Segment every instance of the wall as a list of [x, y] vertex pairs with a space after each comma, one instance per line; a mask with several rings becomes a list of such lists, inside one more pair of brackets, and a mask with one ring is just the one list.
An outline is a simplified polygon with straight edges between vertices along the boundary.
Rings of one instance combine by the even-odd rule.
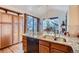
[[69, 7], [68, 16], [68, 30], [72, 37], [73, 36], [77, 36], [77, 33], [79, 33], [79, 6], [71, 6]]
[[57, 17], [59, 17], [60, 22], [63, 22], [61, 21], [66, 19], [66, 14], [68, 7], [69, 6], [61, 5], [14, 5], [16, 6], [11, 5], [7, 6], [9, 5], [1, 5], [2, 7], [9, 8], [9, 9], [21, 12], [33, 15], [34, 16], [38, 17], [42, 20], [44, 18]]
[[42, 18], [47, 18], [55, 16], [60, 16], [61, 18], [61, 15], [63, 19], [64, 17], [62, 16], [64, 16], [68, 8], [68, 6], [62, 5], [0, 5], [2, 7], [6, 8], [17, 11], [25, 13], [30, 14], [37, 17]]

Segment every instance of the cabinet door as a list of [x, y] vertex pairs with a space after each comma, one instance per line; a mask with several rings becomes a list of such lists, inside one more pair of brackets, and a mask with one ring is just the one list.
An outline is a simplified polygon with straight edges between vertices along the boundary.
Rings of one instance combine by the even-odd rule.
[[2, 21], [0, 22], [5, 23], [12, 23], [12, 16], [7, 14], [1, 14], [2, 19], [1, 17]]
[[24, 28], [23, 23], [24, 25], [23, 21], [23, 17], [20, 17], [20, 25], [19, 23], [20, 31], [19, 33], [20, 39], [19, 41], [21, 42], [22, 40], [22, 36]]
[[27, 41], [26, 36], [22, 36], [23, 42], [23, 49], [26, 54], [27, 51]]
[[49, 47], [43, 45], [39, 45], [39, 53], [49, 53]]
[[13, 16], [13, 44], [18, 43], [18, 17], [17, 16]]
[[67, 53], [73, 52], [72, 48], [69, 46], [57, 43], [51, 43], [51, 50], [52, 48], [51, 52], [58, 52], [56, 53], [61, 52], [66, 52], [64, 53], [69, 52]]
[[49, 53], [49, 42], [41, 40], [39, 40], [39, 53]]
[[0, 49], [1, 47], [1, 23], [0, 25]]
[[2, 48], [7, 46], [12, 45], [12, 26], [9, 24], [2, 24], [2, 33], [1, 46]]
[[1, 47], [1, 12], [0, 14], [0, 49]]
[[[8, 47], [6, 46], [12, 45], [12, 17], [6, 14], [2, 14], [2, 25], [1, 23], [2, 27], [2, 35], [1, 44], [1, 48]], [[9, 22], [8, 23], [8, 21], [9, 21]]]
[[63, 53], [65, 52], [52, 48], [50, 52], [53, 53]]

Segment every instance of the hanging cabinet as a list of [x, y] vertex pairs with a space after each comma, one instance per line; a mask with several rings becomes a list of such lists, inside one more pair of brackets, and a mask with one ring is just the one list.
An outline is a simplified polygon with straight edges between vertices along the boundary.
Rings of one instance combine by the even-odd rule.
[[[0, 13], [0, 49], [4, 48], [17, 43], [22, 41], [22, 40], [21, 36], [23, 31], [22, 29], [23, 25], [22, 28], [20, 25], [24, 24], [22, 22], [23, 18], [20, 17], [20, 19], [18, 15], [13, 15], [5, 13]], [[20, 24], [19, 22], [20, 20]], [[19, 27], [18, 28], [18, 26], [19, 26]]]

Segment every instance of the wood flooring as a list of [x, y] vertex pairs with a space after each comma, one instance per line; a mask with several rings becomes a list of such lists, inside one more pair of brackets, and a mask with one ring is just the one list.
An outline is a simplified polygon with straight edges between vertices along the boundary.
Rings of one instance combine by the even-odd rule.
[[10, 46], [10, 47], [5, 48], [1, 50], [0, 49], [0, 53], [23, 53], [22, 43], [18, 43], [18, 44]]

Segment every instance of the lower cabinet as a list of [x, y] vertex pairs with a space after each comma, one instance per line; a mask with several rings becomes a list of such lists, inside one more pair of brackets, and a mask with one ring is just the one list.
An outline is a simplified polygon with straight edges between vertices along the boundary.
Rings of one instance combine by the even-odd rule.
[[22, 36], [23, 47], [24, 53], [27, 53], [27, 40], [26, 36]]
[[43, 45], [39, 45], [39, 53], [49, 53], [49, 47]]
[[69, 46], [62, 44], [51, 42], [38, 39], [29, 37], [23, 36], [23, 46], [24, 52], [31, 53], [69, 53], [73, 52], [72, 48]]
[[41, 40], [39, 40], [39, 53], [49, 53], [49, 42]]
[[57, 49], [51, 48], [51, 51], [49, 52], [54, 53], [65, 53]]
[[54, 53], [69, 53], [73, 52], [72, 48], [69, 46], [63, 44], [55, 43], [51, 43], [50, 47], [51, 45], [50, 49], [51, 47], [51, 51], [49, 52]]

